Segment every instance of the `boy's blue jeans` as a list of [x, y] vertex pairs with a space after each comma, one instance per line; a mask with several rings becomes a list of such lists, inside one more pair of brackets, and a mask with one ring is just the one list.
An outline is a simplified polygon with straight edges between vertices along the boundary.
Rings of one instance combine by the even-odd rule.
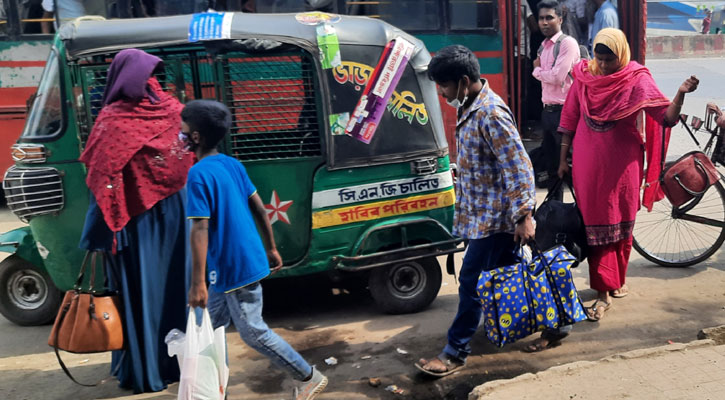
[[286, 341], [271, 330], [264, 321], [262, 317], [263, 302], [262, 297], [262, 287], [258, 282], [228, 293], [220, 293], [210, 289], [207, 305], [214, 329], [220, 326], [228, 327], [231, 320], [243, 341], [248, 345], [271, 360], [277, 366], [286, 370], [297, 380], [301, 381], [309, 377], [312, 372], [312, 368], [297, 351], [292, 348]]
[[[459, 277], [459, 300], [458, 311], [448, 332], [448, 343], [439, 357], [451, 357], [463, 362], [471, 352], [470, 342], [478, 327], [483, 313], [476, 290], [478, 279], [481, 272], [491, 270], [502, 266], [515, 264], [520, 261], [517, 251], [518, 245], [514, 242], [512, 234], [504, 233], [498, 233], [482, 239], [473, 239], [469, 241], [467, 250], [464, 258]], [[552, 330], [555, 335], [565, 335], [571, 330], [571, 326], [564, 326], [557, 330]]]

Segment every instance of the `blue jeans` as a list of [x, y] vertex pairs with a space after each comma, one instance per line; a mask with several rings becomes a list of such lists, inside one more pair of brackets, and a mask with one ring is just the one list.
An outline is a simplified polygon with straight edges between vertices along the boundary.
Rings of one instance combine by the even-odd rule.
[[262, 315], [263, 302], [262, 297], [262, 287], [258, 282], [228, 293], [220, 293], [210, 289], [207, 305], [214, 329], [220, 326], [228, 327], [231, 320], [245, 343], [268, 358], [279, 367], [286, 370], [297, 380], [301, 381], [309, 377], [312, 372], [312, 367], [286, 341], [271, 330], [263, 320]]
[[[521, 260], [517, 253], [518, 245], [514, 242], [512, 234], [504, 233], [498, 233], [482, 239], [473, 239], [469, 241], [467, 251], [463, 261], [459, 277], [459, 300], [458, 311], [448, 332], [448, 342], [443, 351], [439, 356], [453, 358], [464, 363], [471, 350], [470, 343], [479, 325], [483, 313], [476, 290], [478, 279], [481, 272], [491, 270], [502, 266], [515, 264]], [[549, 333], [555, 333], [568, 334], [572, 326], [566, 326]]]

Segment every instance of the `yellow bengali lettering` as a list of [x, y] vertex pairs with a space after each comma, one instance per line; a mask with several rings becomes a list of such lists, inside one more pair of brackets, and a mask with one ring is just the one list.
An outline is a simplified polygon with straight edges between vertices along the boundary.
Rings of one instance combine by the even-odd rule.
[[358, 222], [436, 209], [451, 206], [455, 203], [455, 196], [454, 191], [452, 188], [445, 191], [393, 200], [376, 202], [358, 206], [346, 207], [342, 207], [329, 210], [313, 212], [312, 219], [312, 228], [316, 229], [345, 224]]

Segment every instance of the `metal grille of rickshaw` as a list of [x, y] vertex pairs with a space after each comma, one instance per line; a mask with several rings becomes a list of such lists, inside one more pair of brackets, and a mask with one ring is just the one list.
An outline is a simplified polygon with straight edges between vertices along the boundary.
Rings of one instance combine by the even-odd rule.
[[3, 182], [3, 188], [8, 206], [12, 212], [22, 220], [27, 221], [30, 217], [59, 212], [64, 206], [64, 193], [61, 176], [57, 169], [48, 167], [21, 168], [13, 165], [5, 174]]
[[233, 124], [229, 142], [229, 152], [241, 161], [265, 160], [307, 157], [316, 157], [321, 155], [321, 145], [318, 121], [319, 117], [314, 63], [308, 55], [301, 52], [291, 54], [262, 56], [243, 53], [229, 54], [221, 59], [223, 74], [224, 101], [233, 113]]
[[[200, 98], [216, 98], [216, 92], [213, 63], [202, 51], [195, 51], [171, 52], [160, 52], [156, 54], [164, 60], [164, 68], [158, 71], [154, 75], [166, 92], [173, 94], [182, 102]], [[84, 62], [79, 64], [78, 74], [74, 85], [83, 91], [77, 97], [78, 103], [76, 108], [82, 142], [84, 146], [102, 106], [103, 95], [107, 81], [107, 70], [112, 60], [111, 56], [104, 58], [102, 62]]]

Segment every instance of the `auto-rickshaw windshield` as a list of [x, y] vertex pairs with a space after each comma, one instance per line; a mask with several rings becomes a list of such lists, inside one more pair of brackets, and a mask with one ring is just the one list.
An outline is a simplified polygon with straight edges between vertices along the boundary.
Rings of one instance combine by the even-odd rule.
[[52, 136], [60, 130], [62, 123], [62, 113], [61, 90], [60, 84], [58, 55], [55, 51], [51, 51], [37, 91], [32, 99], [32, 104], [26, 124], [22, 134], [23, 137], [39, 137]]

